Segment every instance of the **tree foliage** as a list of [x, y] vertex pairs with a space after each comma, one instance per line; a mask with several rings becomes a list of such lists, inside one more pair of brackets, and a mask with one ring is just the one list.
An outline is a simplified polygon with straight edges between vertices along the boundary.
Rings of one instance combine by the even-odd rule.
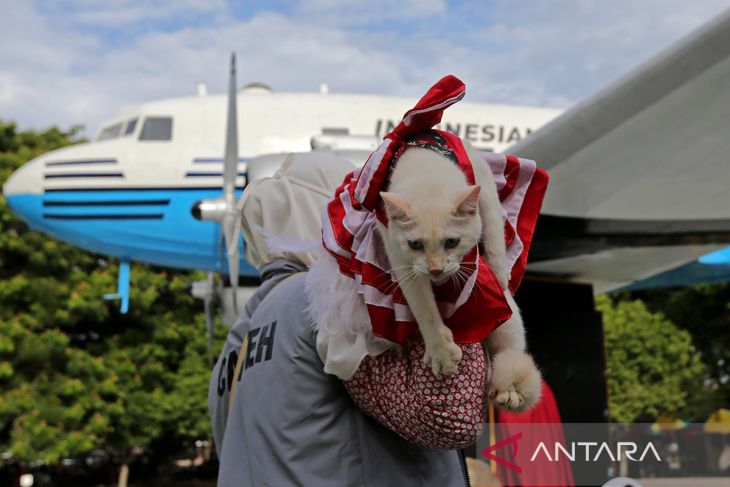
[[707, 380], [709, 388], [716, 392], [706, 400], [707, 405], [704, 409], [706, 414], [722, 407], [730, 407], [730, 332], [730, 283], [704, 284], [681, 288], [663, 289], [635, 292], [632, 296], [643, 300], [651, 310], [662, 310], [668, 318], [678, 326], [692, 335], [694, 343], [701, 353], [701, 357], [708, 370]]
[[[129, 314], [119, 314], [117, 302], [104, 301], [101, 294], [115, 291], [118, 266], [104, 257], [91, 254], [28, 229], [25, 224], [11, 214], [4, 198], [0, 198], [0, 451], [8, 451], [18, 460], [52, 462], [98, 448], [123, 453], [134, 447], [146, 447], [163, 438], [184, 439], [206, 438], [210, 435], [206, 403], [209, 368], [207, 363], [205, 323], [201, 305], [187, 292], [191, 281], [202, 278], [202, 274], [155, 269], [140, 265], [133, 266]], [[0, 123], [0, 185], [19, 165], [44, 152], [76, 142], [77, 130], [19, 131], [13, 123]]]
[[652, 421], [662, 414], [681, 416], [690, 414], [695, 405], [694, 398], [704, 394], [704, 379], [707, 372], [693, 343], [691, 335], [667, 319], [662, 313], [649, 311], [642, 301], [619, 300], [614, 302], [608, 297], [600, 295], [597, 299], [597, 308], [603, 314], [606, 355], [606, 369], [610, 418], [617, 422]]

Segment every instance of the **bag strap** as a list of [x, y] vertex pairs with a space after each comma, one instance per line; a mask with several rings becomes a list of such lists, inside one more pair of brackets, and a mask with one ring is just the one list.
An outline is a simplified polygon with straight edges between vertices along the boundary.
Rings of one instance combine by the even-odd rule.
[[[228, 401], [228, 416], [232, 408], [238, 382], [243, 369], [244, 358], [248, 348], [249, 338], [248, 330], [244, 335], [237, 359], [234, 374], [232, 380], [231, 388]], [[295, 272], [284, 279], [274, 286], [275, 287], [303, 272]]]
[[237, 358], [236, 365], [235, 369], [228, 401], [228, 414], [230, 414], [237, 386], [238, 381], [241, 374], [244, 358], [243, 360], [244, 355], [247, 351], [249, 339], [248, 336], [250, 335], [246, 332], [242, 341], [242, 344]]

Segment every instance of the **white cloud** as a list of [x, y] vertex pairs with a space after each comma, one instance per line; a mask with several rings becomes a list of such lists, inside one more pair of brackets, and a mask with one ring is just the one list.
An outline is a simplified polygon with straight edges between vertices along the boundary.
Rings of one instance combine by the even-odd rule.
[[334, 22], [340, 25], [345, 24], [375, 24], [392, 20], [405, 21], [413, 21], [444, 13], [447, 9], [447, 4], [445, 0], [403, 0], [396, 2], [388, 0], [371, 0], [367, 1], [357, 0], [305, 0], [298, 5], [297, 14], [307, 17], [307, 21]]
[[40, 4], [39, 10], [43, 10], [57, 18], [71, 13], [72, 18], [66, 19], [76, 24], [94, 25], [94, 27], [121, 28], [140, 22], [166, 20], [199, 15], [221, 13], [228, 11], [224, 0], [147, 0], [143, 2], [136, 0], [68, 0], [59, 2], [44, 2]]
[[61, 8], [2, 0], [0, 56], [0, 117], [16, 119], [24, 126], [43, 127], [55, 123], [66, 127], [79, 122], [93, 129], [122, 107], [157, 98], [193, 94], [195, 81], [206, 80], [212, 92], [225, 90], [227, 58], [231, 51], [238, 52], [241, 82], [263, 81], [280, 90], [316, 90], [320, 82], [327, 82], [332, 90], [418, 96], [440, 76], [451, 72], [467, 81], [469, 100], [559, 106], [573, 104], [723, 10], [723, 0], [673, 0], [596, 2], [576, 0], [553, 2], [466, 1], [456, 5], [437, 0], [400, 2], [388, 10], [392, 2], [303, 2], [289, 12], [260, 11], [237, 19], [223, 1], [149, 2], [143, 10], [130, 0], [79, 1], [64, 2]]
[[727, 6], [726, 2], [714, 0], [701, 0], [690, 2], [683, 0], [642, 1], [622, 0], [608, 2], [581, 0], [555, 2], [521, 3], [500, 0], [495, 2], [492, 14], [493, 23], [477, 33], [474, 42], [504, 47], [502, 52], [489, 60], [485, 67], [496, 68], [527, 85], [539, 86], [547, 102], [550, 97], [559, 97], [574, 102], [590, 94], [688, 33], [722, 12]]

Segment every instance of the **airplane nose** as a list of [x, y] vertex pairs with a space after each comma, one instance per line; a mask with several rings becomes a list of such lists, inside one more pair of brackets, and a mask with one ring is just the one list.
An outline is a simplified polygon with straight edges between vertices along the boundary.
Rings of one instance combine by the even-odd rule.
[[21, 194], [42, 194], [42, 182], [41, 165], [37, 158], [26, 163], [19, 168], [15, 170], [3, 185], [3, 193], [6, 198], [10, 196]]
[[3, 194], [12, 212], [27, 222], [33, 227], [41, 217], [42, 210], [40, 200], [43, 193], [43, 183], [41, 165], [37, 159], [28, 162], [13, 172], [3, 185]]

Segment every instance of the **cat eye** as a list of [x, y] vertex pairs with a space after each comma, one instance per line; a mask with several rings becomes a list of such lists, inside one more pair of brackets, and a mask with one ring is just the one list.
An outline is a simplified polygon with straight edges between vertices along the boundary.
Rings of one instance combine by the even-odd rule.
[[414, 250], [418, 251], [422, 251], [424, 250], [424, 246], [422, 241], [420, 240], [408, 240], [408, 244], [411, 249]]
[[456, 248], [459, 244], [461, 239], [457, 238], [449, 238], [444, 241], [444, 247], [447, 249], [451, 249]]

